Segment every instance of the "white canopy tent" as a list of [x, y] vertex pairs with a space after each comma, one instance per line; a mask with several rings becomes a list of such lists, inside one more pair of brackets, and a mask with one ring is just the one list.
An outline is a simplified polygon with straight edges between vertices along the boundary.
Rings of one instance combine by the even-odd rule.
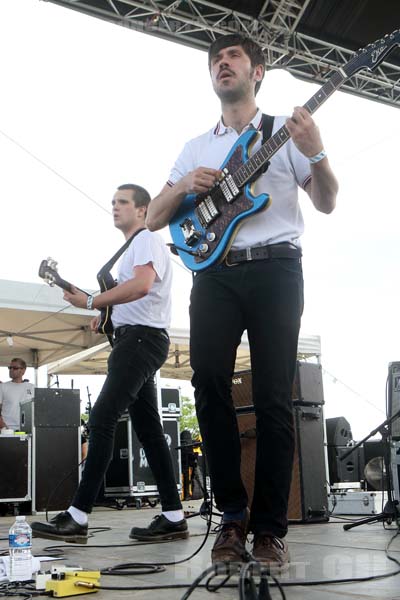
[[[62, 297], [62, 291], [57, 287], [51, 288], [46, 283], [40, 284], [0, 280], [0, 366], [6, 365], [14, 357], [24, 358], [28, 366], [36, 368], [46, 365], [49, 375], [61, 374], [76, 375], [105, 374], [107, 370], [107, 359], [111, 348], [106, 338], [90, 331], [90, 323], [93, 313], [89, 311], [75, 308], [65, 302]], [[192, 374], [189, 357], [189, 330], [173, 328], [170, 331], [171, 344], [168, 358], [161, 370], [161, 378], [189, 380]], [[299, 359], [319, 359], [321, 352], [320, 336], [300, 334], [298, 353]], [[251, 369], [249, 347], [246, 333], [244, 335], [237, 354], [235, 372]]]
[[[107, 360], [110, 349], [108, 342], [97, 346], [51, 363], [47, 365], [49, 375], [64, 374], [105, 374], [107, 370]], [[170, 333], [171, 343], [168, 357], [162, 368], [160, 374], [162, 378], [190, 380], [192, 375], [189, 357], [189, 331], [185, 329], [177, 329], [171, 328]], [[299, 340], [298, 351], [298, 359], [308, 359], [313, 358], [319, 361], [321, 350], [320, 337], [316, 335], [302, 335]], [[238, 349], [235, 372], [251, 369], [249, 346], [246, 332]]]
[[52, 361], [61, 359], [104, 342], [105, 338], [90, 331], [90, 322], [93, 315], [90, 311], [75, 308], [63, 301], [62, 292], [59, 288], [52, 288], [44, 283], [40, 284], [0, 280], [0, 365], [5, 366], [14, 356], [24, 359], [27, 365], [36, 369]]

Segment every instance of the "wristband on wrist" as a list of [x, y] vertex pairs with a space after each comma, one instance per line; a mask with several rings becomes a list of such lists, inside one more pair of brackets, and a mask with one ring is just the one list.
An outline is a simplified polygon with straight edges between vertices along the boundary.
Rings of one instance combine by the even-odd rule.
[[87, 306], [86, 306], [88, 310], [92, 310], [93, 309], [93, 305], [94, 297], [93, 295], [89, 295], [87, 299]]
[[321, 150], [321, 152], [311, 157], [309, 157], [309, 161], [311, 164], [315, 164], [317, 163], [327, 156], [327, 154], [325, 150]]

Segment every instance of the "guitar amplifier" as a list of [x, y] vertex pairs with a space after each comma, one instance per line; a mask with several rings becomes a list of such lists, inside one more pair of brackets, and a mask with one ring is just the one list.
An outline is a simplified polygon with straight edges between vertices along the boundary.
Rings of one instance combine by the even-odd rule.
[[[322, 373], [321, 365], [317, 364], [298, 361], [296, 365], [296, 370], [295, 377], [292, 388], [292, 398], [294, 405], [309, 405], [314, 406], [324, 404]], [[248, 399], [252, 399], [252, 375], [251, 370], [247, 370], [235, 373], [232, 382], [232, 392], [234, 396], [236, 406], [243, 406], [248, 404]]]
[[[295, 405], [293, 409], [294, 413], [295, 437], [295, 451], [291, 486], [288, 509], [288, 515], [289, 521], [298, 522], [321, 522], [329, 520], [328, 511], [328, 499], [326, 487], [326, 472], [324, 450], [324, 439], [322, 407], [309, 405]], [[251, 504], [254, 490], [255, 460], [256, 454], [256, 420], [251, 395], [249, 394], [248, 373], [243, 380], [243, 373], [234, 374], [232, 392], [233, 400], [236, 410], [242, 450], [241, 469], [242, 478]]]

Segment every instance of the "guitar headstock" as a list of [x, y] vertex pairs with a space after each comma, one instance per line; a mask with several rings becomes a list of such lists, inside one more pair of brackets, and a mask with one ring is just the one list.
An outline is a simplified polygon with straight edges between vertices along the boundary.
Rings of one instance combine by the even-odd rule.
[[49, 257], [45, 260], [42, 260], [40, 265], [38, 275], [43, 279], [51, 286], [58, 285], [60, 280], [60, 277], [58, 273], [57, 268], [58, 263], [53, 259]]
[[395, 46], [400, 45], [400, 29], [398, 29], [389, 34], [386, 34], [383, 38], [379, 39], [374, 42], [369, 44], [358, 52], [343, 68], [347, 76], [350, 77], [357, 72], [363, 69], [374, 70], [379, 65]]

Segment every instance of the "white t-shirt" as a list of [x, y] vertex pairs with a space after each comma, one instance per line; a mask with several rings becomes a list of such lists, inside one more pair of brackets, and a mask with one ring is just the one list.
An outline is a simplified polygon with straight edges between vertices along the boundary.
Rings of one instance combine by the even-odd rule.
[[[299, 152], [290, 138], [271, 159], [269, 169], [256, 180], [253, 190], [254, 195], [267, 192], [272, 200], [267, 210], [259, 212], [244, 220], [233, 241], [232, 248], [238, 249], [287, 241], [299, 246], [304, 227], [303, 218], [298, 200], [298, 186], [304, 189], [311, 177], [309, 159]], [[218, 125], [206, 133], [186, 143], [171, 172], [168, 183], [173, 185], [189, 172], [200, 166], [214, 168], [220, 168], [239, 135], [233, 128], [225, 126], [221, 120]], [[251, 128], [261, 129], [262, 112], [259, 110], [248, 126], [244, 128], [242, 133]], [[272, 135], [285, 124], [286, 117], [280, 116], [274, 118]], [[252, 149], [250, 156], [261, 147], [261, 134]]]
[[17, 383], [10, 381], [5, 383], [0, 383], [0, 395], [1, 415], [8, 429], [19, 430], [20, 428], [20, 404], [24, 401], [34, 398], [34, 384], [27, 382]]
[[171, 299], [172, 269], [169, 252], [164, 241], [159, 234], [143, 229], [133, 240], [123, 255], [119, 264], [118, 275], [118, 283], [122, 283], [134, 277], [133, 269], [138, 266], [143, 266], [151, 263], [156, 273], [155, 281], [148, 294], [142, 298], [135, 301], [123, 304], [115, 305], [112, 312], [112, 320], [114, 328], [125, 325], [142, 325], [159, 328], [169, 328], [171, 318]]

